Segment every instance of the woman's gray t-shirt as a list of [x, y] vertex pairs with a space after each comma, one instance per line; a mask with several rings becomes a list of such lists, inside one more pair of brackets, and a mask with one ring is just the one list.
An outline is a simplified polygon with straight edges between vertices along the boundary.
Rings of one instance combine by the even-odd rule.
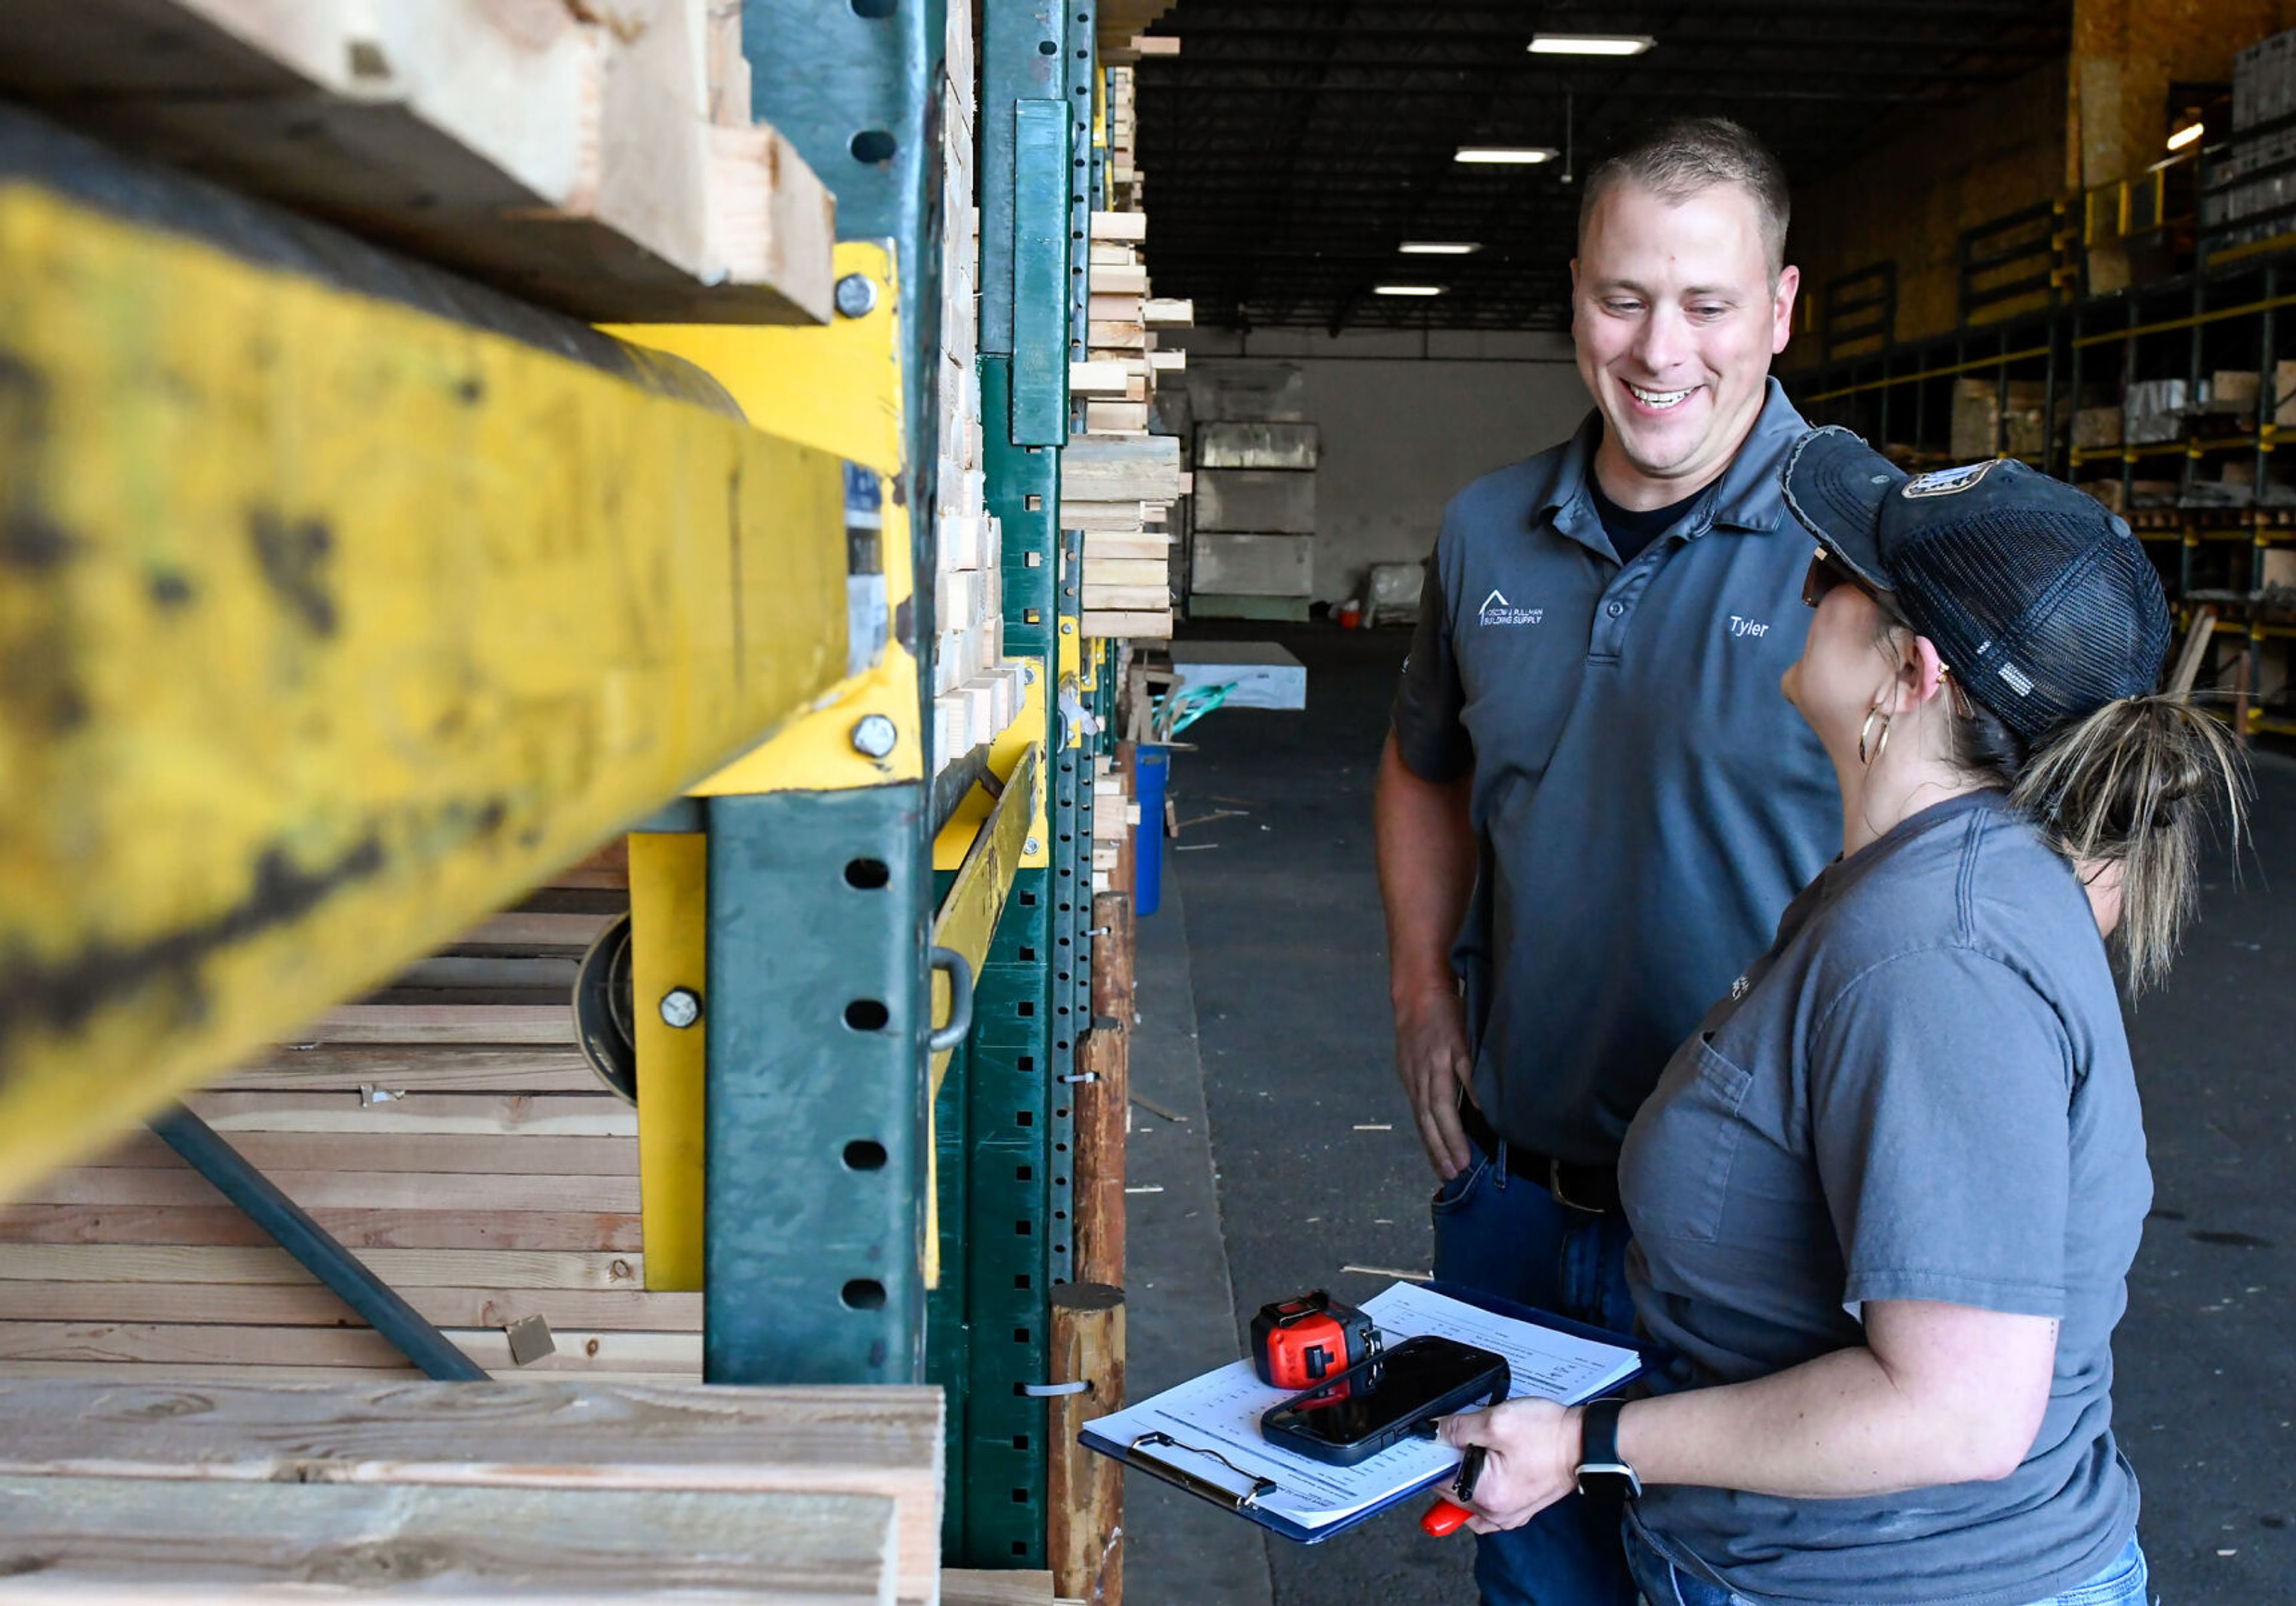
[[1642, 1323], [1679, 1354], [1676, 1381], [1696, 1387], [1758, 1378], [1866, 1340], [1857, 1312], [1864, 1300], [1931, 1300], [2061, 1320], [2051, 1398], [2031, 1452], [2010, 1478], [1850, 1500], [1799, 1500], [1689, 1486], [1652, 1487], [1636, 1507], [1638, 1521], [1675, 1558], [1756, 1602], [2022, 1606], [2091, 1579], [2124, 1547], [2136, 1522], [2137, 1485], [2110, 1430], [2112, 1334], [2152, 1193], [2139, 1104], [2113, 978], [2088, 904], [2069, 865], [1997, 792], [1982, 791], [1932, 807], [1824, 872], [1785, 912], [1775, 943], [1678, 1052], [1626, 1137], [1620, 1184], [1636, 1241], [1628, 1270]]

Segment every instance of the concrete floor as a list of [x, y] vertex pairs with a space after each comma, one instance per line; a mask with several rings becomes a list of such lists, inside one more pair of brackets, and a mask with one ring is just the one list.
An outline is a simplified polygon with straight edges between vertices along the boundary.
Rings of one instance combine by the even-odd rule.
[[[1409, 1127], [1391, 1066], [1382, 936], [1369, 841], [1371, 786], [1405, 635], [1284, 627], [1228, 627], [1220, 634], [1281, 641], [1309, 666], [1307, 712], [1219, 711], [1188, 733], [1200, 750], [1176, 757], [1172, 784], [1184, 832], [1167, 864], [1177, 896], [1144, 926], [1135, 1086], [1185, 1122], [1136, 1111], [1131, 1183], [1166, 1190], [1133, 1197], [1130, 1329], [1134, 1398], [1237, 1354], [1241, 1319], [1266, 1299], [1316, 1285], [1365, 1298], [1389, 1279], [1349, 1266], [1423, 1271], [1430, 1262], [1429, 1169]], [[2296, 1025], [2296, 899], [2274, 889], [2296, 885], [2296, 764], [2267, 754], [2257, 760], [2256, 852], [2238, 881], [2219, 865], [2177, 979], [2130, 1015], [2156, 1175], [2157, 1201], [2117, 1342], [2119, 1431], [2145, 1490], [2143, 1529], [2158, 1597], [2186, 1606], [2259, 1606], [2296, 1596], [2296, 1093], [2286, 1061]], [[1132, 1606], [1329, 1606], [1329, 1602], [1457, 1606], [1473, 1599], [1468, 1538], [1431, 1542], [1398, 1513], [1314, 1547], [1292, 1545], [1136, 1476], [1128, 1488]]]

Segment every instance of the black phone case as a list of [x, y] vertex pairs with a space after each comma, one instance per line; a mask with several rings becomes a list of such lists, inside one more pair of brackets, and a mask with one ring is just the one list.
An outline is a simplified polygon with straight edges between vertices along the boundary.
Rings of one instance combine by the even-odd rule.
[[1487, 1351], [1477, 1351], [1489, 1356], [1491, 1364], [1473, 1380], [1440, 1396], [1411, 1419], [1396, 1423], [1366, 1438], [1339, 1446], [1292, 1430], [1273, 1420], [1300, 1400], [1322, 1392], [1378, 1365], [1385, 1356], [1374, 1356], [1308, 1390], [1304, 1390], [1263, 1413], [1260, 1421], [1261, 1433], [1269, 1442], [1324, 1464], [1352, 1465], [1409, 1438], [1426, 1436], [1422, 1429], [1434, 1418], [1505, 1399], [1511, 1385], [1511, 1372], [1505, 1358]]

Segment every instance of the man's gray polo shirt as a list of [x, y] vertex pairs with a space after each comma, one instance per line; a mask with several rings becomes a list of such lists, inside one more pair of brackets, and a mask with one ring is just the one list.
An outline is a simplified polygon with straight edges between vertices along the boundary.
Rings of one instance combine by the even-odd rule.
[[1839, 790], [1822, 746], [1779, 691], [1779, 676], [1799, 657], [1809, 621], [1800, 589], [1815, 544], [1786, 518], [1778, 479], [1785, 452], [1807, 428], [1773, 380], [1757, 424], [1732, 465], [1673, 529], [1621, 569], [1594, 508], [1587, 483], [1602, 421], [1592, 414], [1573, 441], [1473, 482], [1446, 510], [1392, 720], [1402, 761], [1422, 779], [1445, 783], [1472, 772], [1472, 817], [1485, 850], [1474, 905], [1453, 956], [1468, 984], [1478, 1103], [1502, 1137], [1574, 1163], [1607, 1164], [1670, 1055], [1710, 1004], [1771, 941], [1779, 915], [1840, 847]]

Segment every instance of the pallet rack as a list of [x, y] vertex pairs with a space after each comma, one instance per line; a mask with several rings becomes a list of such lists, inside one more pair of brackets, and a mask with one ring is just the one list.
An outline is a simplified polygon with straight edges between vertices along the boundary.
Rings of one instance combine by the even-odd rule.
[[[600, 336], [498, 297], [506, 336], [472, 335], [465, 296], [410, 307], [359, 299], [333, 280], [349, 247], [250, 213], [254, 248], [168, 214], [173, 180], [136, 176], [153, 199], [129, 218], [14, 160], [0, 193], [0, 481], [122, 531], [201, 492], [194, 470], [254, 507], [281, 506], [226, 594], [272, 629], [299, 609], [306, 656], [282, 670], [269, 634], [226, 655], [233, 704], [165, 712], [279, 727], [248, 750], [293, 770], [302, 790], [185, 812], [167, 783], [114, 798], [119, 755], [172, 735], [114, 707], [15, 709], [5, 732], [44, 794], [0, 783], [0, 860], [28, 872], [0, 920], [0, 1197], [453, 939], [608, 836], [627, 831], [644, 1200], [647, 1292], [701, 1301], [701, 1372], [712, 1383], [941, 1385], [947, 1397], [942, 1559], [950, 1566], [1036, 1569], [1056, 1559], [1048, 1405], [1086, 1380], [1055, 1376], [1055, 1292], [1083, 1276], [1121, 1277], [1079, 1243], [1081, 1122], [1104, 1135], [1129, 1005], [1095, 1004], [1094, 975], [1126, 936], [1123, 900], [1095, 897], [1095, 794], [1111, 796], [1121, 643], [1084, 634], [1079, 532], [1060, 529], [1062, 447], [1086, 422], [1068, 380], [1088, 354], [1087, 238], [1111, 183], [1100, 125], [1105, 4], [1128, 35], [1160, 8], [1093, 0], [988, 0], [979, 52], [980, 358], [987, 509], [1001, 522], [1002, 642], [1027, 686], [1019, 717], [962, 766], [933, 751], [934, 538], [936, 446], [946, 0], [746, 0], [740, 42], [755, 114], [836, 200], [835, 316], [774, 329], [624, 321]], [[100, 422], [160, 385], [132, 341], [169, 334], [223, 387], [290, 315], [320, 316], [377, 367], [411, 346], [459, 386], [379, 402], [366, 373], [332, 375], [326, 410], [273, 433], [169, 438], [167, 460], [120, 462]], [[511, 567], [452, 607], [402, 606], [354, 658], [326, 627], [344, 603], [322, 578], [373, 582], [382, 538], [448, 571], [455, 537], [429, 517], [470, 487], [503, 483], [532, 528], [572, 508], [593, 570]], [[409, 657], [449, 660], [515, 619], [526, 660], [499, 666], [491, 752], [398, 783], [388, 732], [291, 762], [333, 705]], [[0, 604], [0, 655], [59, 649], [96, 681], [157, 688], [184, 643], [160, 634], [210, 572], [152, 568], [133, 605], [101, 597], [14, 521], [0, 559], [52, 588], [38, 610]], [[361, 480], [336, 460], [401, 452], [439, 480], [389, 529], [360, 520]], [[209, 846], [212, 873], [139, 896], [153, 842]], [[394, 294], [428, 270], [418, 253], [359, 246]], [[585, 767], [552, 739], [570, 702], [605, 758]], [[180, 274], [203, 274], [205, 333], [161, 292]], [[693, 994], [695, 1031], [644, 1006], [665, 982]], [[131, 332], [117, 327], [123, 283], [161, 286]], [[536, 420], [580, 414], [582, 429], [533, 446]], [[557, 587], [545, 630], [530, 627], [537, 573]], [[627, 594], [655, 612], [586, 632]], [[84, 507], [90, 464], [121, 495]], [[379, 845], [348, 825], [398, 809]], [[192, 185], [175, 204], [185, 217], [219, 194]], [[62, 397], [75, 433], [33, 412]], [[511, 694], [552, 673], [554, 701]]]
[[[2089, 489], [2121, 513], [2154, 555], [2182, 629], [2206, 617], [2213, 635], [2201, 684], [2227, 694], [2221, 708], [2243, 733], [2296, 734], [2296, 707], [2286, 692], [2285, 643], [2296, 635], [2296, 570], [2283, 576], [2278, 553], [2296, 543], [2296, 478], [2284, 460], [2284, 427], [2296, 413], [2296, 259], [2267, 251], [1917, 341], [1900, 342], [1782, 374], [1788, 391], [1812, 422], [1847, 424], [1911, 469], [1984, 455], [2015, 456]], [[2182, 393], [2150, 410], [2151, 430], [2123, 430], [2130, 395], [2158, 399], [2178, 386]], [[1953, 438], [1954, 408], [1984, 403], [1980, 440]], [[2210, 398], [2218, 375], [2234, 381]]]

